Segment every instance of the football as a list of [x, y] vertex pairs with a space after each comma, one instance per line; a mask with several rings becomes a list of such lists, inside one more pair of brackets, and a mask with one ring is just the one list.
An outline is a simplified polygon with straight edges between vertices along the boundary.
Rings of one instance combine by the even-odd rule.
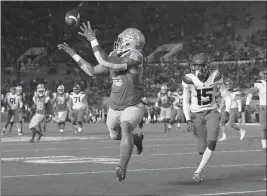
[[80, 21], [80, 16], [79, 12], [75, 10], [70, 10], [72, 11], [68, 11], [65, 16], [65, 21], [67, 25], [74, 26], [78, 26]]

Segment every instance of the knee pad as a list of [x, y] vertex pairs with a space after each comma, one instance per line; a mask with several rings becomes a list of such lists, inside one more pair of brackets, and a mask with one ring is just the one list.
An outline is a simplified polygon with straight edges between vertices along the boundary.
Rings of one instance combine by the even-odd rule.
[[207, 145], [209, 149], [209, 150], [214, 151], [216, 147], [217, 141], [208, 141], [208, 145]]

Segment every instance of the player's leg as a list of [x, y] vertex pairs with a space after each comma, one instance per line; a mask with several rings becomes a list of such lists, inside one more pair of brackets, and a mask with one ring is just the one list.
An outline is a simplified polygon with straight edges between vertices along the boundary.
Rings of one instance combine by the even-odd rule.
[[39, 141], [42, 136], [43, 135], [42, 132], [41, 132], [37, 130], [37, 125], [38, 127], [43, 120], [44, 120], [45, 116], [40, 114], [35, 114], [32, 118], [30, 122], [29, 127], [32, 132], [32, 137], [30, 141], [31, 143], [34, 142], [34, 139], [36, 135], [36, 132], [39, 136], [38, 139]]
[[68, 112], [67, 111], [63, 111], [61, 114], [60, 118], [59, 119], [60, 124], [59, 127], [60, 132], [63, 133], [65, 128], [65, 124], [67, 119], [67, 116]]
[[21, 132], [22, 126], [22, 112], [17, 110], [16, 110], [14, 114], [14, 122], [16, 122], [18, 131], [18, 135], [21, 136], [22, 134], [22, 130]]
[[168, 131], [170, 131], [172, 127], [173, 124], [175, 124], [175, 119], [177, 115], [177, 109], [173, 108], [172, 108], [171, 112], [170, 123], [168, 129]]
[[[11, 127], [11, 120], [13, 116], [13, 112], [10, 110], [8, 110], [7, 114], [7, 118], [3, 128], [1, 136], [2, 135], [4, 135], [9, 124], [10, 124]], [[12, 125], [13, 127], [13, 124]]]
[[184, 114], [183, 115], [183, 110], [182, 109], [178, 109], [177, 114], [177, 122], [178, 120], [177, 127], [179, 131], [180, 129], [181, 123], [183, 122]]
[[267, 136], [266, 121], [266, 106], [263, 106], [263, 105], [259, 107], [259, 120], [261, 125], [262, 131], [262, 138], [261, 140], [262, 146], [265, 152], [266, 152], [266, 142]]
[[237, 125], [235, 123], [237, 119], [237, 117], [238, 109], [236, 108], [232, 108], [230, 111], [229, 120], [228, 124], [230, 125], [228, 126], [236, 130], [240, 133], [240, 140], [243, 140], [245, 136], [246, 132], [246, 131], [241, 128]]
[[133, 134], [133, 131], [138, 125], [144, 116], [144, 107], [143, 103], [137, 104], [139, 105], [129, 107], [122, 111], [121, 115], [120, 116], [121, 138], [120, 149], [120, 164], [116, 169], [116, 173], [118, 181], [124, 181], [125, 179], [127, 166], [131, 156], [134, 145], [138, 146], [137, 147], [137, 153], [139, 154], [142, 152], [143, 148], [142, 144], [143, 136], [144, 138], [143, 133], [137, 134]]
[[74, 110], [70, 112], [70, 120], [73, 125], [75, 129], [75, 133], [77, 133], [78, 129], [77, 124], [77, 112], [78, 111]]
[[171, 114], [172, 108], [170, 105], [170, 107], [166, 109], [166, 122], [167, 132], [171, 131], [170, 130], [169, 128], [171, 128], [170, 124]]
[[85, 110], [81, 109], [79, 111], [78, 109], [77, 116], [77, 121], [78, 133], [81, 133], [82, 132], [82, 128], [84, 119], [84, 111]]
[[215, 149], [217, 143], [217, 139], [219, 134], [219, 115], [217, 110], [212, 110], [204, 113], [204, 117], [203, 121], [205, 124], [205, 128], [207, 135], [207, 146], [205, 150], [201, 161], [198, 168], [197, 169], [194, 173], [193, 179], [199, 182], [204, 180], [199, 176], [204, 168], [207, 164], [211, 158]]
[[144, 121], [144, 117], [140, 122], [138, 126], [140, 130], [142, 130], [145, 120]]

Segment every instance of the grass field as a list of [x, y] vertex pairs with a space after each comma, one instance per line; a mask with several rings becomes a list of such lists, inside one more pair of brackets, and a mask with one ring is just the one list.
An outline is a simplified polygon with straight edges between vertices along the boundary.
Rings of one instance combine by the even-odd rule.
[[266, 195], [266, 182], [262, 180], [266, 172], [266, 155], [261, 151], [260, 137], [261, 133], [259, 125], [249, 125], [244, 127], [247, 131], [247, 136], [243, 141], [239, 141], [239, 133], [228, 128], [228, 140], [218, 144], [215, 154], [202, 175], [205, 181], [201, 184], [192, 182], [192, 175], [201, 159], [196, 153], [194, 137], [188, 131], [179, 132], [174, 129], [169, 133], [163, 133], [163, 124], [152, 124], [144, 126], [145, 135], [144, 144], [144, 151], [140, 156], [134, 152], [128, 167], [127, 178], [124, 183], [117, 182], [114, 172], [119, 160], [119, 142], [110, 140], [105, 124], [85, 124], [83, 135], [79, 136], [74, 135], [72, 128], [68, 123], [64, 137], [59, 135], [55, 124], [49, 123], [47, 132], [40, 142], [29, 145], [30, 133], [25, 124], [25, 134], [21, 137], [17, 137], [15, 129], [10, 137], [6, 136], [1, 138], [1, 153], [2, 195], [35, 195], [119, 195], [154, 196], [178, 195], [182, 196], [235, 195], [242, 195], [251, 196]]

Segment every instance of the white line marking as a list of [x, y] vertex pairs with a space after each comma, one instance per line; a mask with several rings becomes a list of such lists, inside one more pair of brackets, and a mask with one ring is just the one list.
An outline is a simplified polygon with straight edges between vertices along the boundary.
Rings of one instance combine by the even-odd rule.
[[[179, 155], [183, 155], [198, 154], [195, 152], [183, 152], [179, 153], [167, 153], [149, 154], [144, 154], [144, 156], [164, 156]], [[32, 158], [36, 159], [40, 159], [43, 158], [45, 157], [15, 157], [16, 158], [1, 158], [1, 162], [12, 162], [21, 160], [32, 159]], [[258, 149], [256, 150], [242, 150], [224, 151], [217, 151], [214, 153], [234, 153], [238, 152], [239, 153], [256, 152], [260, 152], [263, 150]], [[98, 156], [94, 158], [106, 158], [119, 157], [119, 155], [113, 155], [111, 156]], [[44, 158], [49, 158], [61, 157], [65, 158], [66, 157], [72, 157], [70, 156], [44, 156], [46, 157]], [[140, 155], [133, 154], [132, 156], [135, 156], [140, 157]]]
[[[5, 176], [0, 177], [3, 178], [15, 178], [32, 177], [51, 176], [56, 176], [71, 175], [75, 175], [94, 174], [99, 174], [110, 173], [114, 173], [114, 171], [88, 171], [84, 172], [80, 172], [64, 173], [55, 173], [39, 174], [23, 175]], [[152, 169], [146, 168], [137, 169], [127, 170], [127, 172], [133, 172], [152, 171], [162, 171], [175, 170], [194, 169], [196, 168], [196, 166], [192, 166], [190, 167], [186, 167], [168, 168], [156, 168]], [[258, 166], [263, 166], [266, 164], [264, 163], [259, 163], [255, 164], [247, 164], [229, 165], [220, 165], [206, 166], [210, 168], [215, 168], [219, 167], [223, 168], [234, 167], [239, 167]]]
[[[88, 148], [48, 148], [32, 149], [22, 149], [4, 150], [0, 151], [3, 152], [28, 152], [26, 151], [32, 152], [32, 151], [36, 152], [41, 151], [52, 151], [73, 150], [84, 150], [101, 149], [113, 149], [113, 147], [109, 146], [102, 146], [98, 147], [94, 147], [92, 148], [86, 147]], [[181, 147], [188, 146], [194, 146], [197, 144], [178, 144], [180, 145], [172, 144], [155, 144], [151, 145], [144, 145], [144, 147], [178, 147], [183, 146]], [[238, 141], [234, 143], [233, 142], [223, 143], [219, 143], [218, 145], [238, 144], [241, 144], [239, 143], [247, 144], [243, 141]], [[118, 147], [119, 149], [119, 146]]]
[[193, 195], [186, 195], [189, 196], [211, 196], [226, 195], [241, 194], [257, 193], [266, 192], [266, 190], [256, 190], [254, 191], [250, 191], [234, 192], [230, 192], [214, 193], [203, 194]]

